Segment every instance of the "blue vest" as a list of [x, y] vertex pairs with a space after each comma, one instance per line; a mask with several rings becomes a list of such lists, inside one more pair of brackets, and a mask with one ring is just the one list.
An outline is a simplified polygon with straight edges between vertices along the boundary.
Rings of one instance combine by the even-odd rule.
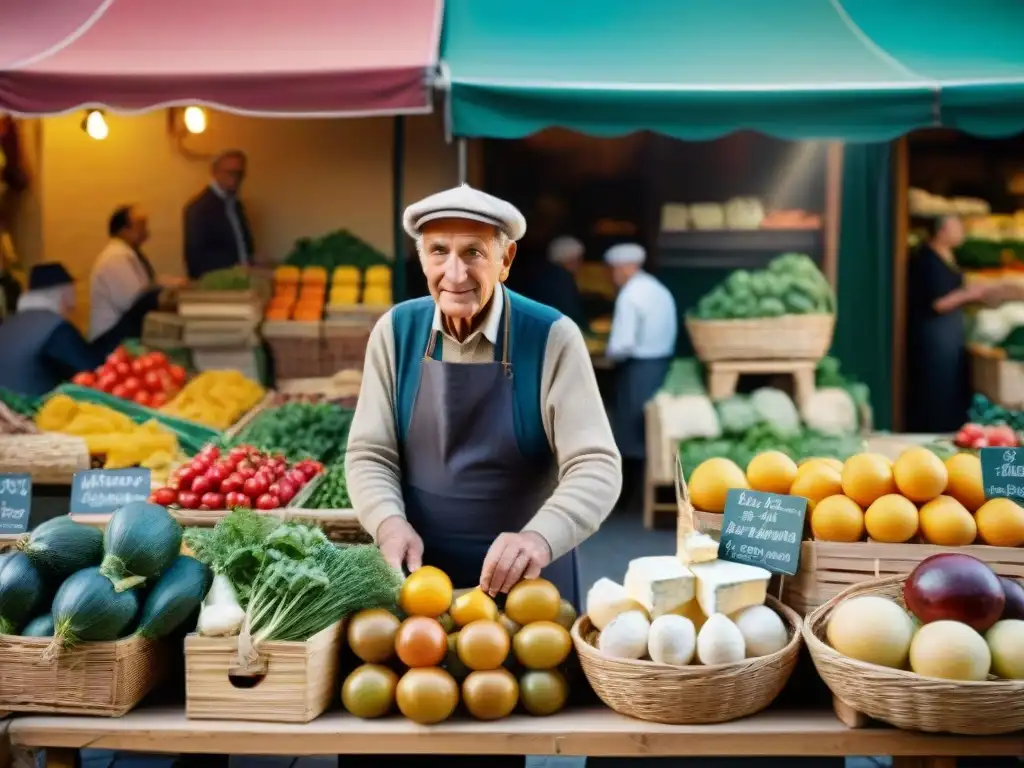
[[45, 310], [27, 310], [10, 315], [0, 326], [0, 346], [3, 362], [0, 366], [0, 387], [23, 395], [41, 396], [61, 383], [61, 379], [51, 370], [41, 353], [53, 334], [65, 321], [56, 313]]
[[[506, 291], [510, 313], [510, 360], [513, 376], [515, 433], [520, 449], [524, 456], [542, 463], [550, 461], [553, 455], [543, 426], [541, 396], [541, 379], [550, 327], [563, 316], [557, 311], [510, 291]], [[404, 444], [414, 405], [420, 377], [420, 366], [431, 332], [436, 304], [430, 296], [402, 302], [393, 308], [392, 315], [396, 365], [396, 420], [400, 445]], [[504, 316], [499, 327], [498, 342], [495, 348], [495, 360], [501, 360], [504, 340]], [[440, 360], [442, 345], [436, 343], [433, 358]]]

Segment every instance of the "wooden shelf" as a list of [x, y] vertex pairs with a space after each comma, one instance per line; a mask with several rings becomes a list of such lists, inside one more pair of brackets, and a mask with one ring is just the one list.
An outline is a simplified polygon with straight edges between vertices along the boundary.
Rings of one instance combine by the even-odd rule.
[[756, 230], [699, 230], [680, 232], [664, 232], [659, 235], [658, 242], [659, 266], [666, 267], [716, 268], [729, 269], [746, 268], [751, 269], [761, 268], [779, 254], [789, 252], [806, 253], [820, 263], [824, 240], [822, 229], [786, 230], [760, 229]]

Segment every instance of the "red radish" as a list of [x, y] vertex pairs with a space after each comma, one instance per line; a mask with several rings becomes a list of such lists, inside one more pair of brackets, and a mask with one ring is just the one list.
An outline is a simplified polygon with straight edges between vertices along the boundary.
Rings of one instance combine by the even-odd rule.
[[191, 491], [181, 491], [178, 495], [178, 505], [184, 509], [197, 509], [200, 504], [200, 497], [195, 493]]
[[256, 504], [258, 509], [265, 510], [270, 510], [278, 508], [280, 506], [280, 502], [278, 498], [271, 494], [267, 493], [260, 496], [257, 500]]
[[224, 507], [225, 498], [223, 494], [211, 492], [203, 494], [201, 501], [203, 505], [207, 506], [211, 509], [216, 510], [223, 509]]

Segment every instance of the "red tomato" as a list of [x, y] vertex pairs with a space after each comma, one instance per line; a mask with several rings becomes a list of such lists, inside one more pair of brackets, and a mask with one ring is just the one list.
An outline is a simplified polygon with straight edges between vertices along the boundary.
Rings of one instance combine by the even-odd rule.
[[152, 367], [166, 367], [168, 364], [168, 358], [163, 352], [157, 351], [152, 351], [146, 356]]
[[209, 468], [206, 472], [205, 477], [213, 484], [215, 488], [221, 488], [221, 485], [230, 473], [223, 467], [218, 464]]
[[197, 471], [197, 473], [203, 473], [210, 468], [212, 461], [201, 454], [199, 454], [194, 457], [190, 463]]
[[270, 510], [280, 508], [280, 502], [277, 497], [268, 493], [264, 494], [260, 495], [256, 502], [257, 508], [263, 510]]
[[201, 499], [202, 504], [214, 510], [224, 509], [225, 497], [221, 493], [213, 492], [206, 492]]
[[237, 464], [236, 468], [238, 471], [242, 471], [251, 470], [255, 473], [256, 466], [250, 458], [245, 458]]
[[184, 385], [186, 378], [186, 372], [181, 366], [175, 365], [170, 365], [168, 368], [168, 372], [175, 383], [179, 386]]
[[176, 471], [174, 478], [177, 484], [178, 490], [190, 490], [196, 477], [196, 471], [190, 466], [185, 466]]
[[307, 478], [304, 472], [297, 468], [293, 468], [286, 473], [285, 477], [298, 487], [304, 486], [307, 482]]
[[197, 509], [200, 505], [200, 499], [199, 495], [192, 491], [185, 490], [178, 493], [178, 505], [184, 509]]
[[117, 347], [107, 358], [107, 363], [121, 363], [130, 361], [130, 356], [124, 347]]
[[216, 444], [211, 443], [204, 446], [200, 452], [200, 455], [216, 460], [221, 456], [220, 448]]
[[130, 396], [134, 396], [134, 394], [142, 389], [142, 381], [137, 377], [133, 376], [129, 376], [122, 381], [122, 384], [129, 393]]
[[237, 474], [232, 473], [223, 480], [220, 485], [220, 491], [224, 493], [239, 492], [241, 491], [244, 483], [244, 478]]
[[88, 387], [95, 386], [97, 379], [96, 374], [87, 371], [78, 373], [71, 380], [73, 384]]
[[143, 377], [143, 381], [146, 388], [151, 392], [163, 392], [165, 388], [159, 375], [153, 371], [147, 371]]
[[132, 374], [136, 376], [142, 376], [145, 372], [145, 367], [139, 358], [135, 360], [132, 360], [129, 364]]
[[247, 495], [253, 498], [266, 494], [269, 484], [264, 476], [257, 475], [250, 478], [246, 479], [243, 485], [243, 492]]
[[151, 407], [155, 408], [159, 408], [166, 404], [167, 400], [167, 395], [161, 391], [156, 391], [151, 394], [150, 403]]
[[237, 462], [239, 462], [245, 458], [251, 450], [251, 448], [247, 446], [238, 446], [231, 449], [228, 455]]
[[241, 476], [245, 480], [254, 477], [256, 473], [252, 468], [237, 468], [236, 473]]
[[122, 378], [126, 378], [132, 374], [130, 365], [126, 362], [119, 362], [114, 365], [114, 369], [117, 375]]
[[268, 489], [268, 493], [278, 497], [282, 504], [287, 504], [295, 496], [295, 487], [290, 481], [284, 479], [270, 485]]
[[238, 508], [252, 508], [251, 500], [244, 494], [240, 492], [234, 491], [226, 494], [225, 500], [227, 508], [231, 509]]
[[303, 472], [307, 479], [310, 479], [322, 471], [323, 467], [320, 463], [310, 459], [307, 459], [300, 462], [297, 466], [298, 469]]
[[140, 390], [134, 394], [133, 399], [135, 403], [144, 406], [150, 406], [152, 403], [152, 396], [147, 390]]
[[192, 491], [201, 496], [213, 490], [215, 485], [204, 475], [194, 477], [191, 488]]
[[113, 396], [125, 399], [129, 398], [128, 390], [124, 386], [123, 384], [118, 384], [113, 386], [110, 392]]
[[156, 490], [151, 497], [152, 502], [161, 506], [168, 506], [176, 501], [178, 494], [173, 488], [167, 487], [163, 487]]

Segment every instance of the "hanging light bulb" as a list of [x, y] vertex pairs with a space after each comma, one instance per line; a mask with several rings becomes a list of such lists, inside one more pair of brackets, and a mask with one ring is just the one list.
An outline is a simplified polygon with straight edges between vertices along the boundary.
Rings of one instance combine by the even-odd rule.
[[103, 140], [109, 136], [109, 128], [105, 119], [103, 112], [96, 110], [91, 110], [87, 114], [83, 122], [82, 127], [88, 136], [95, 140]]
[[190, 106], [185, 109], [183, 115], [183, 120], [186, 130], [191, 134], [200, 134], [204, 132], [207, 126], [207, 120], [205, 110], [197, 106]]

